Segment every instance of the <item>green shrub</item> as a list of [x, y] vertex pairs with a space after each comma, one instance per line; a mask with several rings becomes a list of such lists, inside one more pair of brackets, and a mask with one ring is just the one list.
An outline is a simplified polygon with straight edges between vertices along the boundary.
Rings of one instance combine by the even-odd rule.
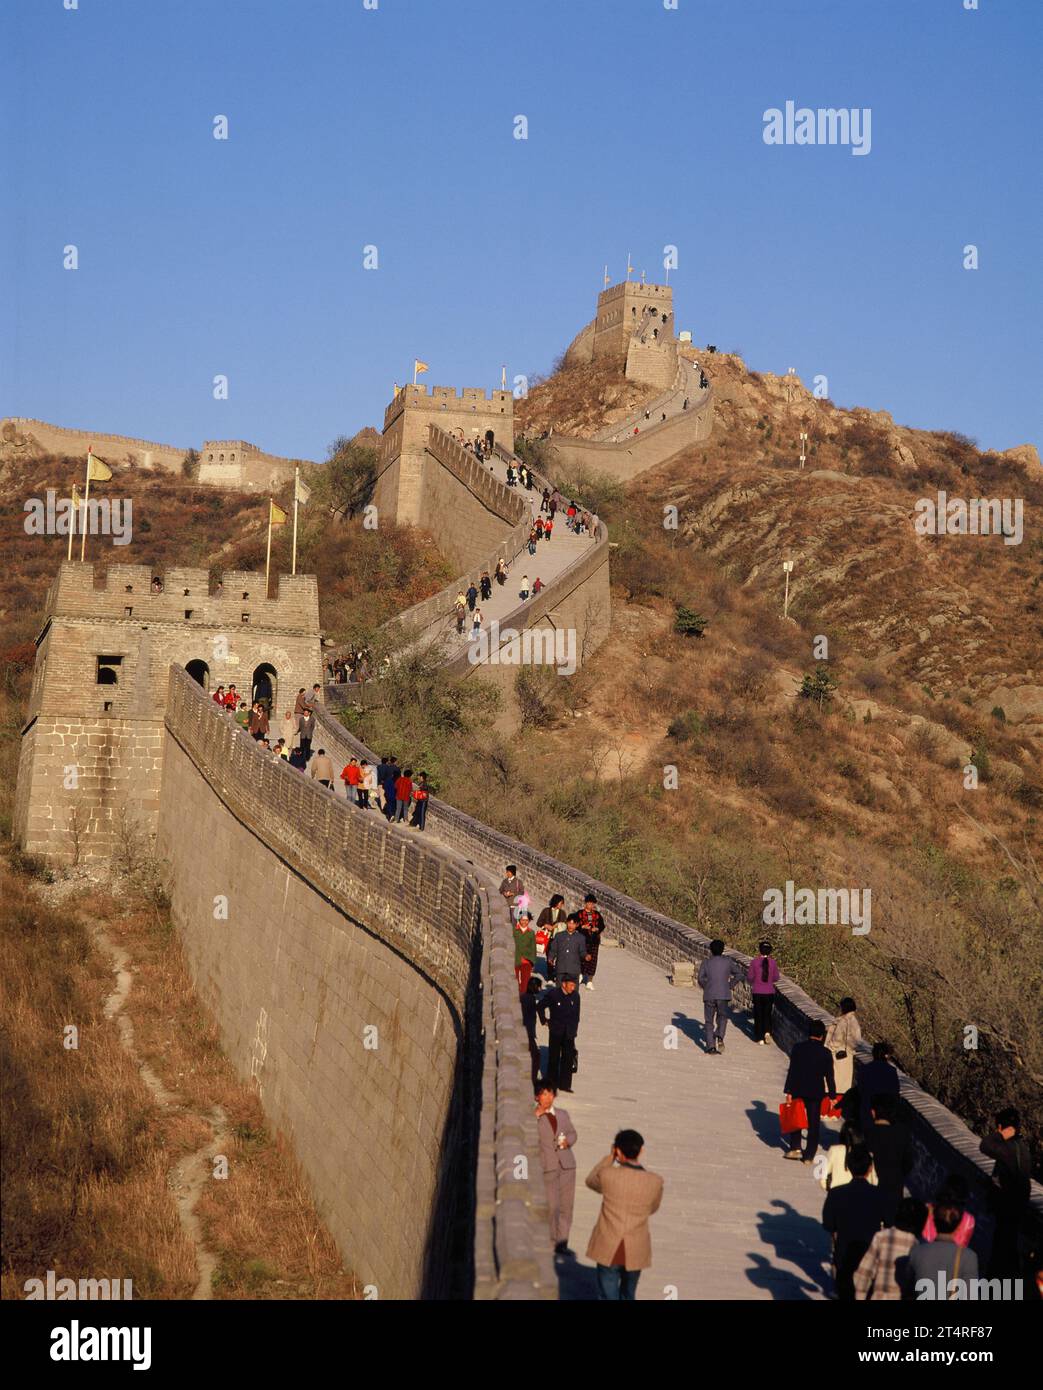
[[685, 605], [677, 604], [674, 626], [674, 631], [680, 635], [701, 637], [710, 621]]

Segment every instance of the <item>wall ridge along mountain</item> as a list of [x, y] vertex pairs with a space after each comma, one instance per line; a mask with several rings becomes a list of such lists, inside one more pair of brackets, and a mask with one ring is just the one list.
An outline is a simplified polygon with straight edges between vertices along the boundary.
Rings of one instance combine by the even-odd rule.
[[[167, 746], [157, 852], [170, 864], [172, 913], [202, 996], [216, 1014], [227, 1054], [241, 1074], [255, 1077], [269, 1120], [289, 1134], [319, 1206], [349, 1266], [382, 1297], [555, 1298], [556, 1286], [546, 1233], [546, 1205], [529, 1097], [528, 1052], [517, 1011], [510, 924], [494, 884], [452, 852], [360, 814], [342, 800], [260, 749], [180, 667], [172, 667], [166, 717]], [[214, 922], [213, 892], [229, 895], [229, 920]], [[528, 1179], [514, 1178], [517, 1155], [528, 1158]], [[362, 1029], [377, 1027], [377, 1047], [365, 1049]]]

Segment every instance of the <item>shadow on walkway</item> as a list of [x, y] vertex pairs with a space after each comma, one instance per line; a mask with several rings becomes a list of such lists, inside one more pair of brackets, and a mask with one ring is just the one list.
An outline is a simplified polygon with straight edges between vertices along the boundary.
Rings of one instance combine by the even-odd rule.
[[747, 1252], [747, 1258], [753, 1261], [753, 1266], [745, 1271], [747, 1278], [756, 1288], [770, 1292], [772, 1299], [776, 1301], [812, 1301], [810, 1296], [821, 1292], [818, 1285], [808, 1281], [791, 1271], [779, 1269], [772, 1265], [767, 1258], [754, 1252]]
[[595, 1267], [581, 1265], [574, 1254], [555, 1259], [559, 1285], [559, 1299], [563, 1301], [597, 1301], [597, 1285]]
[[752, 1128], [763, 1143], [782, 1152], [783, 1147], [778, 1110], [770, 1110], [764, 1101], [754, 1100], [746, 1112]]
[[[775, 1198], [770, 1205], [778, 1210], [774, 1212], [757, 1212], [758, 1228], [762, 1243], [773, 1247], [775, 1260], [795, 1264], [812, 1283], [812, 1287], [825, 1292], [832, 1292], [833, 1283], [830, 1267], [830, 1239], [817, 1219], [801, 1214], [786, 1200]], [[765, 1276], [763, 1269], [747, 1271], [752, 1283]], [[778, 1277], [785, 1280], [785, 1271], [777, 1270]]]

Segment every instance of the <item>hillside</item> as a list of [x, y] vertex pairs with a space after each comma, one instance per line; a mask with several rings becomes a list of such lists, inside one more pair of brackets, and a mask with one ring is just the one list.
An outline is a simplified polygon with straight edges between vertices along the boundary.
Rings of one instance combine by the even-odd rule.
[[[1039, 616], [1041, 484], [1032, 450], [989, 455], [956, 435], [900, 429], [884, 412], [842, 411], [782, 379], [749, 372], [736, 356], [701, 357], [714, 382], [719, 413], [709, 442], [623, 488], [596, 478], [574, 479], [576, 490], [594, 489], [612, 541], [613, 622], [610, 638], [569, 682], [524, 671], [518, 685], [527, 724], [516, 738], [497, 737], [480, 711], [465, 711], [449, 748], [435, 700], [370, 712], [357, 725], [371, 741], [387, 739], [432, 771], [440, 792], [463, 808], [641, 899], [749, 951], [763, 935], [763, 891], [786, 882], [871, 888], [872, 931], [859, 939], [836, 927], [771, 928], [784, 968], [827, 1008], [853, 992], [867, 1037], [888, 1036], [912, 1074], [983, 1133], [996, 1106], [1014, 1101], [1028, 1114], [1043, 1114], [1043, 1044], [1038, 1029], [1043, 903], [1038, 867], [1043, 860], [1043, 643]], [[610, 375], [599, 366], [558, 373], [536, 388], [519, 413], [528, 430], [593, 431], [617, 408]], [[1001, 536], [917, 536], [912, 527], [915, 502], [941, 488], [953, 496], [1023, 498], [1024, 538], [1006, 546]], [[680, 603], [710, 620], [703, 638], [679, 636], [673, 622]], [[819, 702], [798, 692], [821, 664], [838, 685]], [[795, 559], [789, 620], [782, 619], [783, 559]], [[807, 467], [798, 468], [800, 430], [810, 434]], [[664, 528], [664, 507], [677, 507], [677, 529]], [[965, 1047], [967, 1025], [978, 1028], [978, 1047]]]
[[[160, 571], [168, 564], [204, 566], [216, 572], [229, 568], [265, 569], [268, 498], [194, 485], [163, 470], [116, 467], [112, 481], [96, 487], [95, 496], [129, 499], [133, 503], [131, 543], [117, 547], [107, 535], [88, 538], [88, 557], [102, 567], [111, 562], [150, 565]], [[321, 621], [325, 632], [337, 643], [367, 635], [376, 625], [437, 590], [451, 576], [432, 540], [421, 532], [386, 524], [377, 531], [364, 530], [361, 521], [332, 516], [317, 483], [312, 503], [301, 509], [298, 570], [318, 574]], [[0, 616], [6, 652], [32, 641], [39, 629], [47, 590], [66, 551], [67, 537], [26, 534], [26, 499], [45, 499], [49, 487], [65, 498], [75, 482], [82, 488], [83, 460], [53, 456], [10, 462], [0, 468], [0, 541], [6, 561], [0, 575]], [[272, 576], [290, 569], [290, 527], [276, 529], [273, 542]], [[293, 487], [276, 494], [276, 500], [290, 508]]]

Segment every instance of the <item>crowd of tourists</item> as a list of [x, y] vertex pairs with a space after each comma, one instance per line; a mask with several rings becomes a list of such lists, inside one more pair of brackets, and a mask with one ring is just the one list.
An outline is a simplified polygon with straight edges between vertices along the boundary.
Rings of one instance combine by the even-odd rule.
[[[872, 1059], [855, 1067], [855, 1052], [862, 1038], [855, 999], [844, 996], [830, 1025], [812, 1019], [805, 1038], [792, 1046], [784, 1086], [785, 1100], [780, 1106], [780, 1126], [786, 1141], [783, 1157], [811, 1166], [827, 1194], [821, 1220], [831, 1239], [835, 1282], [839, 1299], [916, 1299], [919, 1282], [978, 1278], [978, 1257], [968, 1246], [975, 1228], [967, 1179], [953, 1172], [940, 1184], [930, 1204], [906, 1196], [906, 1184], [915, 1164], [911, 1130], [902, 1117], [899, 1075], [890, 1044], [882, 1040], [872, 1046]], [[725, 953], [725, 942], [716, 939], [696, 978], [703, 991], [706, 1054], [717, 1057], [723, 1053], [733, 989], [745, 980], [752, 1000], [754, 1042], [766, 1046], [770, 1040], [780, 970], [770, 942], [764, 940], [746, 968]], [[993, 1204], [995, 1223], [988, 1273], [991, 1279], [1017, 1278], [1022, 1272], [1017, 1237], [1030, 1191], [1031, 1158], [1017, 1110], [1007, 1107], [996, 1116], [996, 1130], [981, 1142], [981, 1151], [995, 1162]], [[818, 1155], [823, 1117], [842, 1122], [839, 1136], [823, 1155]]]
[[326, 663], [326, 671], [329, 682], [338, 684], [347, 683], [362, 683], [372, 678], [372, 659], [367, 647], [350, 648], [344, 655], [328, 657]]
[[[594, 991], [600, 950], [606, 924], [594, 893], [586, 893], [582, 907], [569, 912], [563, 894], [552, 894], [546, 906], [534, 918], [530, 898], [514, 864], [507, 864], [499, 889], [513, 920], [515, 972], [519, 988], [521, 1014], [528, 1039], [539, 1145], [555, 1256], [563, 1260], [573, 1254], [568, 1244], [573, 1218], [577, 1170], [574, 1148], [579, 1136], [568, 1112], [556, 1104], [559, 1092], [571, 1093], [579, 1067], [580, 988]], [[585, 1253], [595, 1263], [598, 1300], [634, 1301], [641, 1271], [651, 1264], [650, 1218], [661, 1206], [664, 1179], [642, 1165], [644, 1138], [637, 1130], [623, 1129], [616, 1134], [608, 1151], [585, 1178], [586, 1186], [601, 1196], [601, 1207]], [[537, 1041], [537, 1024], [547, 1028], [547, 1058], [541, 1076], [541, 1050]]]

